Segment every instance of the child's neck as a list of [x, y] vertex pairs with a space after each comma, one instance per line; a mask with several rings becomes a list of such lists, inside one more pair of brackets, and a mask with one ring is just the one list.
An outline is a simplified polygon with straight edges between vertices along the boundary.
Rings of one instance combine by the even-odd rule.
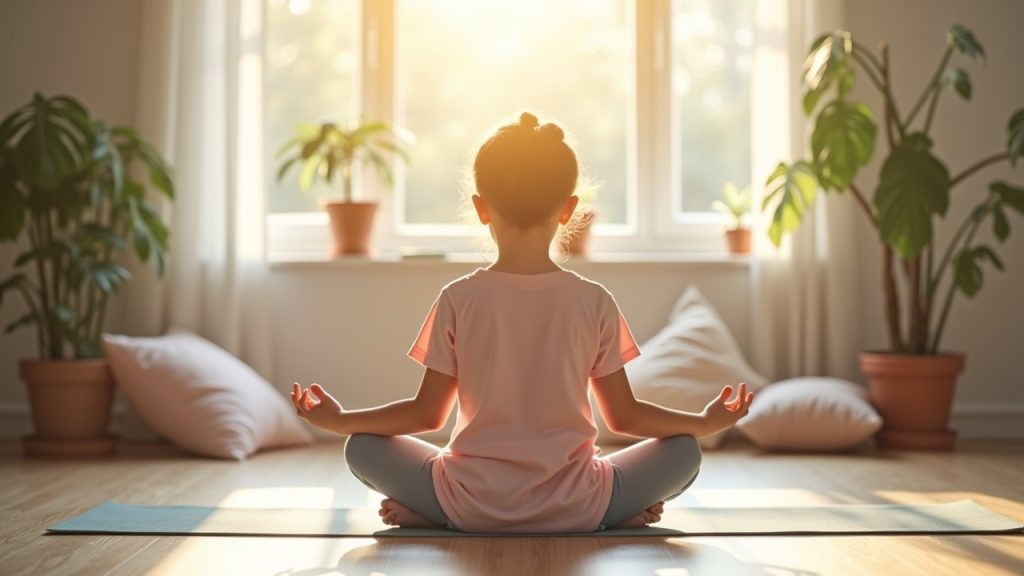
[[551, 260], [549, 251], [553, 233], [539, 226], [525, 230], [517, 229], [494, 230], [494, 238], [498, 246], [498, 257], [488, 269], [496, 271], [519, 274], [539, 274], [561, 270], [561, 268]]

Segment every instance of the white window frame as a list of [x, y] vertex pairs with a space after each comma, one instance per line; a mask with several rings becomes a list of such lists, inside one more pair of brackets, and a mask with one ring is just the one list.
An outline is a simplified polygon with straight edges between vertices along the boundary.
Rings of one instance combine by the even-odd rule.
[[[598, 223], [591, 241], [593, 253], [725, 253], [722, 233], [727, 221], [723, 215], [711, 212], [679, 213], [680, 166], [671, 159], [679, 148], [679, 135], [673, 130], [680, 112], [673, 109], [671, 94], [671, 0], [636, 0], [632, 15], [636, 58], [632, 74], [636, 82], [627, 106], [627, 177], [629, 189], [626, 224]], [[355, 107], [366, 117], [392, 121], [398, 116], [395, 35], [395, 0], [360, 0], [361, 27], [359, 52], [360, 72], [356, 81], [359, 100]], [[402, 195], [385, 189], [373, 174], [367, 172], [358, 176], [368, 195], [380, 201], [374, 244], [381, 253], [394, 253], [406, 248], [459, 252], [472, 251], [473, 237], [487, 235], [483, 227], [470, 224], [433, 225], [400, 223]], [[268, 249], [271, 259], [303, 259], [327, 253], [330, 240], [326, 213], [320, 212], [267, 214]], [[396, 165], [396, 181], [403, 182], [402, 166]]]

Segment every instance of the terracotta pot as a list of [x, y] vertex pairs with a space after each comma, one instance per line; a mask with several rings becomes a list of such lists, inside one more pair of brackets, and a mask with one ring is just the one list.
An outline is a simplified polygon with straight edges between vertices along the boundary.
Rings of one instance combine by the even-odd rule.
[[586, 211], [581, 213], [578, 226], [574, 232], [563, 244], [560, 248], [563, 253], [572, 256], [583, 256], [588, 253], [592, 227], [597, 213], [590, 211]]
[[332, 235], [334, 244], [331, 256], [335, 257], [345, 255], [368, 255], [370, 251], [370, 246], [375, 216], [378, 206], [377, 202], [325, 202], [324, 207], [329, 215]]
[[109, 429], [114, 388], [114, 382], [106, 360], [100, 359], [83, 360], [21, 360], [20, 375], [27, 387], [35, 435], [24, 439], [25, 454], [29, 456], [91, 456], [111, 454], [116, 451], [117, 437], [109, 434]]
[[725, 231], [729, 252], [733, 254], [747, 254], [751, 252], [751, 231], [747, 228], [736, 228]]
[[950, 449], [955, 442], [956, 432], [948, 428], [956, 381], [965, 364], [964, 354], [948, 353], [936, 355], [908, 355], [877, 353], [862, 353], [860, 357], [861, 370], [869, 379], [871, 400], [884, 420], [884, 425], [877, 438], [880, 446], [899, 448], [928, 449]]

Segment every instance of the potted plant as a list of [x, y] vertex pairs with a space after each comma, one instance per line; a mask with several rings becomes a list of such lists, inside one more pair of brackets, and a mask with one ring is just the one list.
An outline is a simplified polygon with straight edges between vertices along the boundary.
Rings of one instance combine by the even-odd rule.
[[115, 451], [117, 438], [108, 433], [113, 383], [100, 343], [109, 298], [132, 274], [116, 260], [118, 255], [130, 250], [144, 262], [153, 259], [162, 273], [169, 232], [146, 197], [145, 188], [135, 177], [136, 169], [144, 168], [153, 187], [168, 198], [174, 197], [170, 170], [158, 153], [131, 128], [111, 127], [93, 119], [79, 101], [66, 96], [47, 98], [37, 93], [29, 103], [13, 111], [0, 124], [0, 241], [16, 241], [25, 233], [29, 248], [16, 257], [13, 274], [0, 283], [0, 303], [7, 293], [20, 295], [29, 311], [6, 327], [6, 333], [23, 326], [35, 327], [40, 358], [20, 361], [20, 373], [27, 386], [34, 431], [23, 443], [27, 455], [100, 455]]
[[[878, 438], [881, 445], [918, 448], [950, 448], [956, 433], [947, 428], [956, 378], [964, 366], [964, 355], [942, 349], [943, 333], [956, 293], [974, 298], [983, 285], [983, 266], [1004, 267], [994, 248], [979, 241], [976, 234], [983, 225], [991, 225], [996, 240], [1001, 243], [1010, 235], [1009, 213], [1024, 213], [1024, 187], [1001, 181], [990, 182], [987, 194], [958, 226], [948, 245], [937, 245], [933, 223], [947, 215], [952, 189], [966, 185], [971, 177], [986, 167], [1003, 161], [1015, 165], [1024, 151], [1024, 108], [1009, 116], [1005, 147], [952, 174], [936, 153], [930, 135], [939, 100], [949, 89], [968, 101], [973, 90], [967, 70], [950, 64], [954, 56], [983, 62], [984, 50], [970, 30], [956, 24], [948, 31], [948, 44], [933, 75], [909, 109], [898, 104], [893, 96], [889, 50], [883, 43], [877, 55], [844, 31], [823, 35], [813, 42], [804, 67], [803, 112], [816, 115], [810, 139], [811, 157], [788, 164], [780, 163], [768, 179], [764, 208], [773, 210], [769, 234], [777, 246], [785, 233], [796, 229], [820, 187], [827, 193], [849, 193], [868, 223], [878, 231], [883, 259], [883, 285], [889, 348], [883, 352], [864, 352], [859, 362], [870, 383], [871, 396], [886, 422]], [[885, 149], [877, 186], [870, 196], [856, 184], [856, 175], [873, 157], [880, 128]], [[868, 106], [851, 100], [857, 69], [882, 96], [881, 127]]]
[[752, 195], [749, 187], [739, 190], [733, 182], [727, 182], [723, 188], [723, 200], [715, 200], [712, 204], [713, 209], [732, 218], [733, 227], [725, 232], [729, 252], [733, 254], [748, 254], [751, 250], [751, 236], [749, 228], [744, 226], [743, 219], [752, 207]]
[[341, 178], [342, 194], [340, 201], [332, 200], [323, 203], [329, 216], [334, 244], [332, 256], [347, 255], [365, 255], [369, 253], [374, 219], [378, 204], [374, 201], [355, 201], [353, 193], [353, 175], [358, 164], [367, 163], [373, 167], [383, 182], [389, 186], [393, 184], [390, 156], [395, 155], [408, 163], [409, 158], [404, 146], [408, 140], [386, 123], [378, 121], [358, 120], [342, 126], [328, 121], [319, 125], [305, 124], [299, 126], [296, 135], [284, 143], [278, 151], [278, 158], [289, 156], [282, 159], [277, 176], [280, 181], [294, 165], [300, 166], [299, 180], [301, 189], [308, 189], [320, 177], [330, 185], [336, 176]]
[[594, 204], [599, 189], [601, 185], [584, 175], [579, 175], [575, 193], [579, 198], [578, 204], [571, 220], [561, 232], [558, 241], [558, 248], [561, 253], [568, 256], [586, 256], [589, 251], [589, 246], [592, 233], [592, 229], [597, 217], [597, 212]]

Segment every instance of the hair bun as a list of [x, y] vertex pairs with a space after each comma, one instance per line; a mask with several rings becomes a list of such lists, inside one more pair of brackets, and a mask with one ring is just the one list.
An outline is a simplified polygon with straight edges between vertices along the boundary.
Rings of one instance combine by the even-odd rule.
[[519, 122], [520, 127], [530, 129], [536, 128], [540, 124], [536, 116], [528, 112], [523, 112], [520, 117]]
[[547, 123], [539, 128], [538, 132], [542, 137], [556, 141], [562, 141], [564, 138], [564, 132], [560, 127], [552, 123]]

